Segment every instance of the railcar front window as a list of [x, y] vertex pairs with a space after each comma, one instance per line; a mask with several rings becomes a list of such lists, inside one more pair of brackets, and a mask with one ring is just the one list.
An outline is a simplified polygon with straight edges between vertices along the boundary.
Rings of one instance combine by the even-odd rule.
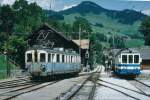
[[32, 54], [29, 54], [28, 52], [27, 57], [27, 62], [32, 62]]
[[139, 55], [134, 55], [134, 63], [139, 63]]
[[41, 53], [40, 56], [40, 62], [45, 62], [45, 57], [46, 59], [45, 54], [46, 53]]
[[133, 63], [133, 55], [129, 55], [129, 63]]
[[122, 63], [127, 63], [127, 55], [122, 55]]

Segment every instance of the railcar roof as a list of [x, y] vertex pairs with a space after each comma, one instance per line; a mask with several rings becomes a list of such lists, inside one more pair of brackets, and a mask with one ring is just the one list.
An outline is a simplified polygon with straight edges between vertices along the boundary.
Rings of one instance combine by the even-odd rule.
[[139, 51], [133, 48], [130, 48], [126, 49], [113, 49], [112, 51], [113, 55], [117, 56], [121, 54], [122, 53], [141, 53]]

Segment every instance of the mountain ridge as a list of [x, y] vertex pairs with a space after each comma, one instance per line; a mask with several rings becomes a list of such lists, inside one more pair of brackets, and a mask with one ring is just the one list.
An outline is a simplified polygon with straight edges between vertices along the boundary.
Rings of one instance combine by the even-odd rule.
[[120, 20], [118, 21], [124, 24], [133, 24], [135, 21], [140, 20], [144, 20], [142, 19], [148, 15], [146, 15], [140, 12], [138, 12], [134, 10], [125, 9], [120, 11], [116, 10], [110, 10], [106, 9], [95, 3], [90, 1], [84, 1], [82, 2], [78, 5], [68, 9], [61, 11], [57, 12], [63, 15], [67, 15], [75, 13], [78, 13], [82, 15], [83, 16], [88, 13], [92, 13], [97, 15], [102, 13], [106, 13], [106, 15], [112, 18], [117, 18]]
[[114, 10], [109, 10], [100, 6], [97, 4], [93, 2], [89, 1], [84, 1], [79, 4], [78, 5], [68, 9], [56, 12], [50, 13], [48, 12], [50, 11], [46, 11], [47, 15], [49, 15], [50, 18], [53, 18], [66, 23], [72, 25], [76, 18], [80, 17], [84, 18], [88, 20], [92, 28], [93, 32], [97, 32], [105, 34], [106, 33], [123, 34], [127, 35], [140, 34], [140, 33], [138, 30], [139, 27], [142, 21], [147, 15], [144, 15], [143, 13], [128, 9], [120, 10], [122, 11]]

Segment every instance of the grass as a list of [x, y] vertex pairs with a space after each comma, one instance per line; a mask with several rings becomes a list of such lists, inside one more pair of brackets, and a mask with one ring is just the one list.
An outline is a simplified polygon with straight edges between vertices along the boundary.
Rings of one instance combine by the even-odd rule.
[[[0, 79], [4, 79], [7, 78], [7, 62], [4, 55], [0, 55]], [[8, 66], [9, 66], [11, 70], [17, 69], [17, 67], [13, 64], [9, 62], [8, 61]]]

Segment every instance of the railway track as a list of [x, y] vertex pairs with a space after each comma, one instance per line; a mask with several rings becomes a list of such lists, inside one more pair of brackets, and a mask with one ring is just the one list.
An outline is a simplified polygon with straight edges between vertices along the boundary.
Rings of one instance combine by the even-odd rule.
[[44, 81], [39, 82], [35, 82], [31, 80], [30, 81], [30, 77], [22, 77], [17, 79], [6, 81], [0, 82], [0, 100], [9, 100], [23, 94], [37, 90], [53, 84], [59, 81], [59, 80], [48, 82], [42, 82]]
[[128, 81], [132, 84], [142, 93], [149, 96], [150, 98], [150, 86], [142, 82], [137, 79], [132, 80]]
[[20, 78], [12, 80], [0, 82], [0, 89], [4, 89], [11, 88], [18, 87], [31, 84], [34, 83], [28, 78], [30, 77], [26, 77], [24, 78]]
[[28, 85], [22, 86], [22, 87], [11, 90], [6, 91], [2, 93], [0, 93], [0, 100], [9, 100], [23, 94], [31, 92], [45, 87], [53, 84], [59, 81], [54, 81], [52, 82], [39, 83], [35, 83]]
[[91, 73], [83, 82], [73, 87], [63, 95], [55, 99], [60, 100], [76, 100], [78, 99], [83, 100], [81, 99], [87, 100], [91, 100], [93, 99], [96, 87], [96, 82], [99, 77], [100, 73], [102, 69], [102, 67], [99, 67], [96, 72]]
[[99, 79], [100, 80], [96, 83], [100, 86], [101, 86], [111, 89], [120, 93], [126, 96], [136, 100], [149, 100], [150, 99], [150, 95], [148, 95], [140, 91], [135, 90], [128, 88], [124, 86], [118, 85], [114, 83], [109, 82]]

